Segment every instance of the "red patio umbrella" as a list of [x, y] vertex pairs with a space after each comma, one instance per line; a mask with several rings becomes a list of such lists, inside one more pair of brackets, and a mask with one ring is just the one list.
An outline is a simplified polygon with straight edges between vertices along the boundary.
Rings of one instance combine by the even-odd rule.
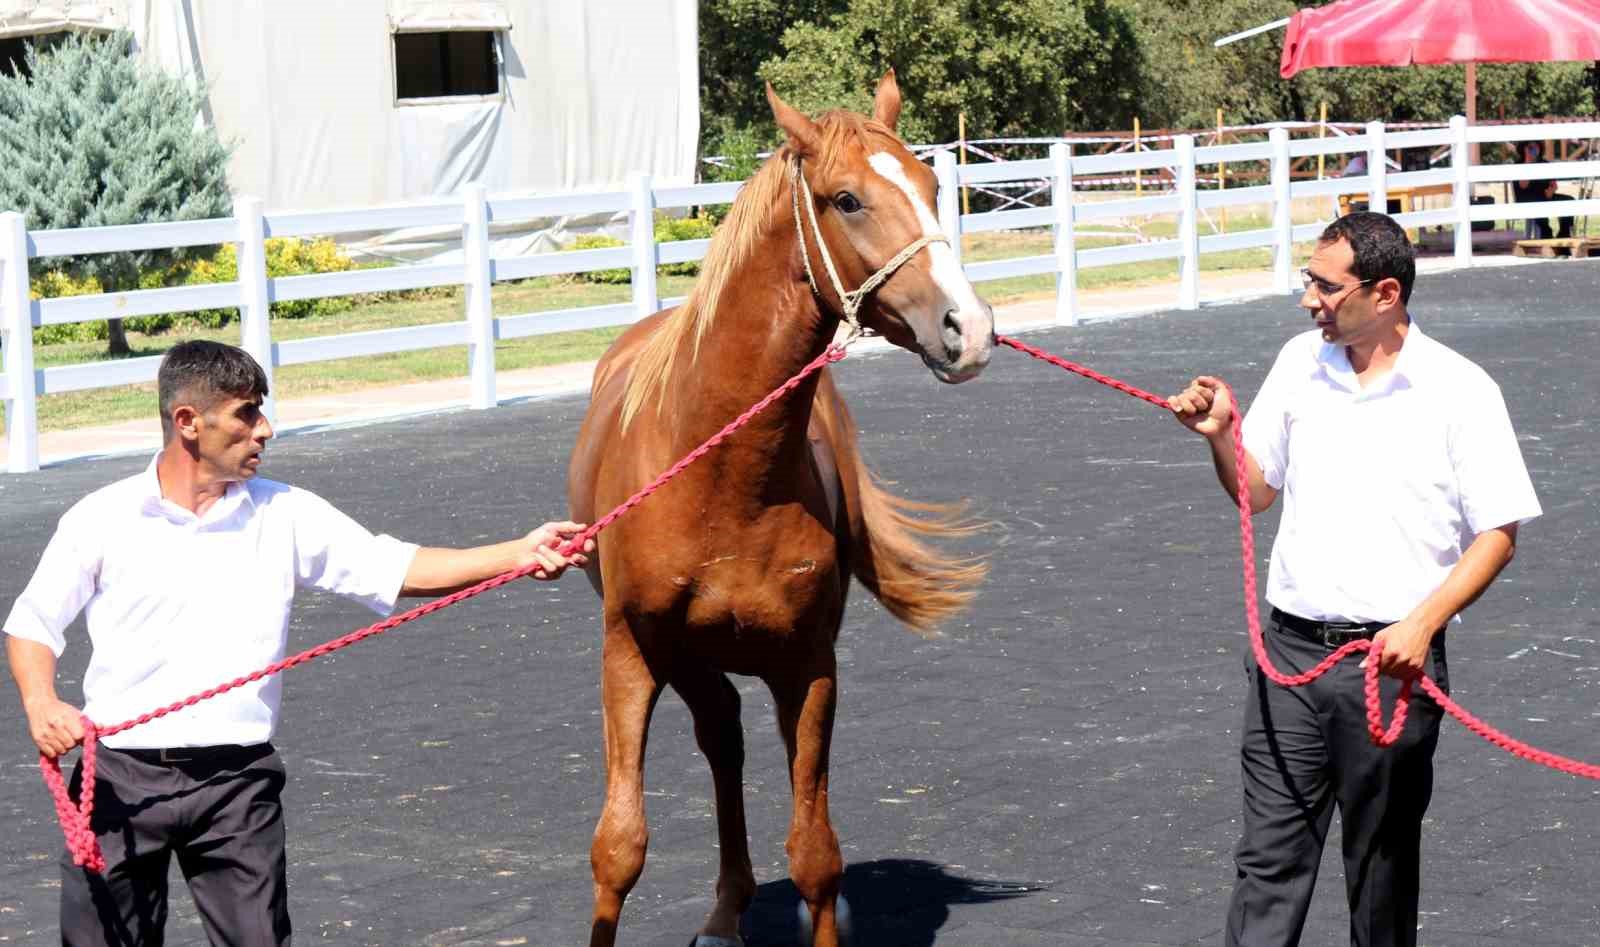
[[1289, 21], [1280, 66], [1281, 75], [1287, 79], [1303, 69], [1318, 67], [1501, 62], [1600, 61], [1600, 0], [1343, 0], [1326, 6], [1298, 11]]
[[1279, 70], [1284, 79], [1304, 69], [1321, 67], [1466, 63], [1466, 118], [1470, 124], [1476, 121], [1476, 62], [1600, 61], [1600, 0], [1342, 0], [1322, 7], [1300, 10], [1289, 19]]

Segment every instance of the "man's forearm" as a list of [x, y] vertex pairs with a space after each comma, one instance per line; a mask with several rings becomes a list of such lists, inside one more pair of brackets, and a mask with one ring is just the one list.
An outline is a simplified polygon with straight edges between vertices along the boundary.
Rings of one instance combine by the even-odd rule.
[[1412, 611], [1407, 618], [1436, 633], [1454, 616], [1477, 600], [1514, 556], [1516, 528], [1514, 524], [1484, 532], [1476, 537], [1439, 587]]
[[55, 678], [56, 657], [49, 647], [32, 640], [6, 635], [6, 647], [10, 669], [24, 706], [42, 700], [56, 700]]
[[452, 549], [428, 547], [419, 548], [408, 571], [400, 595], [405, 596], [431, 596], [446, 595], [517, 568], [519, 544], [515, 541], [464, 549]]
[[[1231, 429], [1206, 438], [1219, 482], [1232, 503], [1237, 504], [1238, 482], [1234, 438]], [[1259, 513], [1270, 507], [1276, 498], [1276, 492], [1266, 483], [1254, 459], [1246, 452], [1245, 463], [1249, 486], [1249, 497], [1252, 514]]]

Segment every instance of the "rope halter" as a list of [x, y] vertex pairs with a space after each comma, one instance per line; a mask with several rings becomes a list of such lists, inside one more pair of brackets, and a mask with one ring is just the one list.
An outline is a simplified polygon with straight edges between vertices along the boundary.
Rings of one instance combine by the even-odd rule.
[[854, 291], [845, 292], [822, 234], [815, 211], [815, 202], [807, 181], [801, 171], [801, 158], [795, 154], [790, 170], [795, 226], [807, 278], [814, 295], [821, 301], [824, 297], [814, 273], [806, 243], [801, 214], [801, 193], [805, 196], [804, 204], [824, 267], [832, 285], [841, 302], [841, 318], [849, 326], [851, 339], [868, 333], [859, 321], [858, 312], [866, 297], [885, 282], [920, 250], [934, 242], [949, 244], [948, 238], [942, 234], [923, 235], [903, 249]]

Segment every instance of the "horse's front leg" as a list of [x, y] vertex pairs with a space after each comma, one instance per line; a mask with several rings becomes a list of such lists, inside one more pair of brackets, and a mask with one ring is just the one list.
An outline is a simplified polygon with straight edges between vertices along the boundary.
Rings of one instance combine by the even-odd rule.
[[648, 840], [643, 791], [643, 765], [649, 721], [663, 685], [642, 655], [631, 629], [624, 621], [607, 617], [603, 648], [601, 693], [606, 764], [606, 797], [591, 848], [591, 863], [594, 880], [594, 904], [590, 940], [591, 947], [613, 947], [623, 902], [643, 871]]
[[771, 680], [780, 728], [787, 746], [793, 796], [793, 814], [785, 848], [790, 858], [790, 876], [810, 911], [814, 947], [837, 947], [841, 940], [836, 908], [844, 867], [837, 838], [830, 822], [828, 807], [828, 766], [837, 690], [836, 664], [831, 644], [821, 646], [817, 657], [796, 667], [786, 680]]

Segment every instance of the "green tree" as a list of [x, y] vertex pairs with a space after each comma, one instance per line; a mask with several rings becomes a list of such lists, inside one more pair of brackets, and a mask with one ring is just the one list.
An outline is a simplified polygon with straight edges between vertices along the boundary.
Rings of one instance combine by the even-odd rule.
[[[110, 37], [75, 36], [44, 52], [29, 46], [25, 75], [0, 78], [0, 202], [0, 209], [21, 211], [32, 229], [59, 229], [201, 219], [228, 215], [231, 203], [226, 178], [227, 150], [210, 128], [197, 124], [203, 94], [185, 81], [142, 66], [133, 58], [131, 38], [123, 34]], [[48, 264], [78, 279], [92, 278], [111, 293], [138, 288], [141, 273], [166, 268], [201, 247], [60, 257]], [[111, 354], [126, 354], [129, 350], [120, 320], [110, 320], [108, 337]]]
[[838, 106], [869, 112], [871, 92], [884, 68], [894, 66], [906, 103], [899, 125], [903, 137], [913, 141], [951, 141], [957, 137], [959, 113], [965, 112], [969, 134], [984, 137], [1052, 135], [1128, 112], [1137, 93], [1123, 78], [1136, 72], [1137, 44], [1132, 25], [1119, 7], [1107, 0], [851, 0], [847, 7], [822, 22], [797, 22], [782, 33], [783, 55], [763, 63], [760, 70], [792, 104], [809, 111]]
[[847, 8], [849, 0], [701, 0], [699, 10], [701, 136], [709, 151], [725, 155], [730, 149], [719, 147], [729, 136], [757, 134], [764, 140], [775, 135], [759, 74], [761, 64], [782, 54], [782, 36], [789, 27], [797, 23], [821, 22]]

